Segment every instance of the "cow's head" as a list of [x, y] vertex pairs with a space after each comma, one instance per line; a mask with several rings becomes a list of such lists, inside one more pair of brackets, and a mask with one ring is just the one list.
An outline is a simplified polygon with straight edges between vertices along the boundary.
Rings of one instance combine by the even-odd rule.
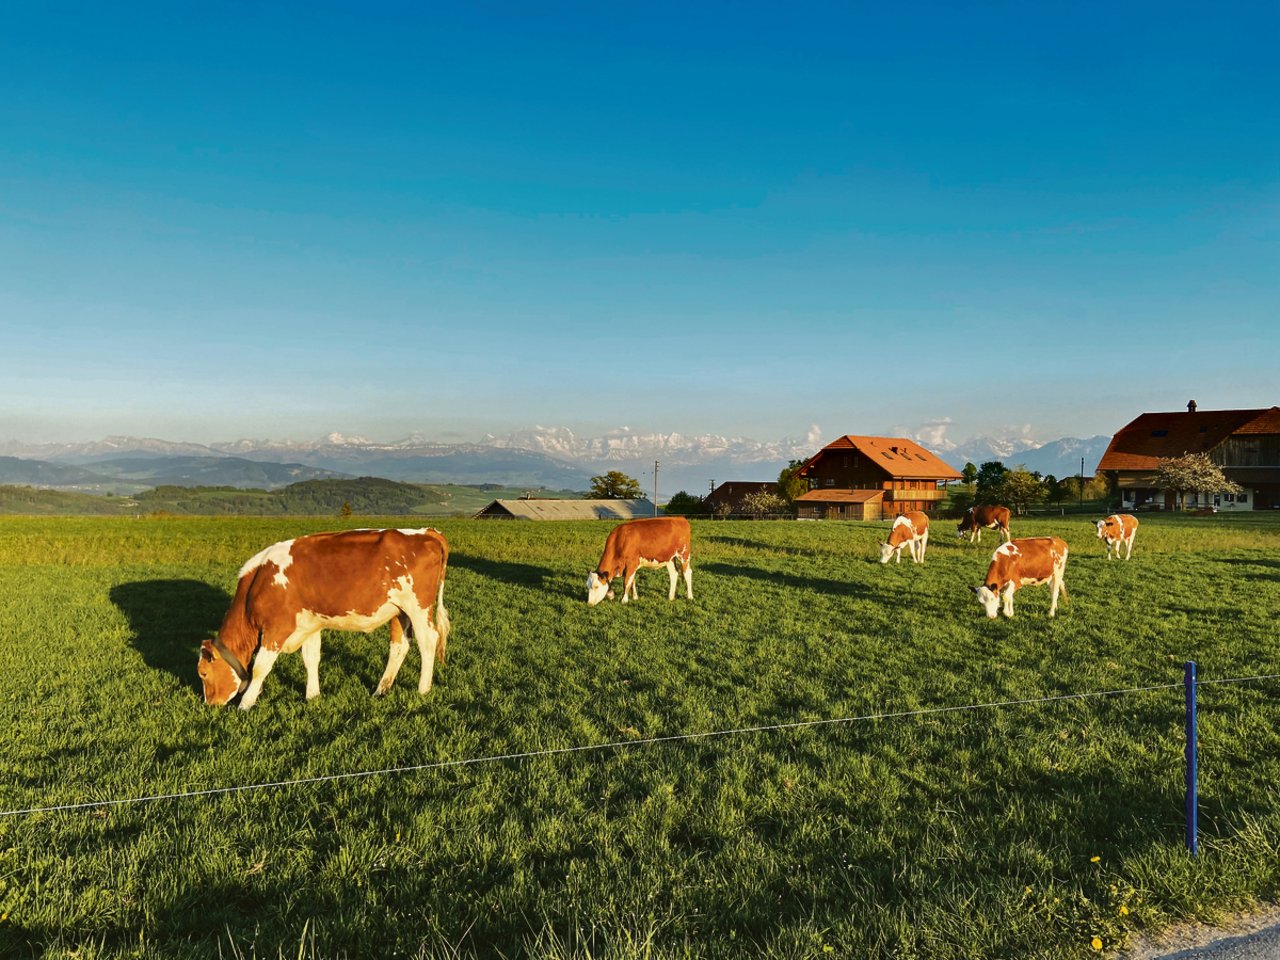
[[593, 606], [605, 599], [613, 599], [614, 593], [609, 587], [609, 577], [599, 571], [593, 571], [588, 575], [587, 586], [587, 602], [589, 606]]
[[1097, 539], [1103, 539], [1105, 535], [1109, 530], [1112, 524], [1110, 518], [1096, 521], [1097, 535]]
[[880, 544], [880, 562], [883, 564], [887, 564], [893, 555], [895, 548], [892, 544], [886, 542]]
[[998, 616], [999, 600], [999, 586], [995, 583], [990, 583], [972, 588], [982, 606], [988, 618], [994, 619]]
[[201, 645], [198, 664], [198, 673], [202, 683], [204, 700], [206, 704], [217, 706], [225, 705], [247, 687], [248, 682], [223, 656], [211, 640], [204, 640]]

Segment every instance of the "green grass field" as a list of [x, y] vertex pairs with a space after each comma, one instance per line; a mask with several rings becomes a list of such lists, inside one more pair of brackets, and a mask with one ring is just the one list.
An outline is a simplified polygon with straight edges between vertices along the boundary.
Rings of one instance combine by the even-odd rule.
[[[1191, 859], [1182, 844], [1182, 690], [730, 735], [73, 812], [0, 816], [0, 955], [7, 957], [891, 957], [895, 958], [1086, 957], [1121, 946], [1129, 931], [1245, 905], [1280, 892], [1280, 680], [1201, 687], [1201, 856]], [[1059, 533], [1069, 539], [1068, 602], [1051, 622], [1044, 587], [1020, 591], [1014, 621], [986, 621], [972, 593], [998, 540], [962, 545], [939, 520], [926, 564], [879, 565], [875, 546], [888, 524], [694, 523], [694, 601], [665, 601], [665, 571], [642, 572], [639, 604], [585, 607], [585, 575], [598, 558], [609, 524], [442, 521], [453, 550], [445, 596], [456, 627], [432, 693], [418, 697], [416, 649], [388, 698], [369, 696], [385, 663], [386, 635], [326, 634], [321, 699], [307, 705], [300, 657], [282, 657], [252, 712], [203, 706], [194, 676], [197, 643], [217, 628], [242, 561], [271, 541], [336, 526], [334, 518], [206, 519], [0, 518], [0, 807], [5, 810], [205, 789], [735, 728], [1179, 683], [1185, 659], [1197, 659], [1202, 681], [1280, 673], [1280, 517], [1144, 517], [1132, 562], [1109, 562], [1084, 518], [1015, 520], [1015, 535]]]

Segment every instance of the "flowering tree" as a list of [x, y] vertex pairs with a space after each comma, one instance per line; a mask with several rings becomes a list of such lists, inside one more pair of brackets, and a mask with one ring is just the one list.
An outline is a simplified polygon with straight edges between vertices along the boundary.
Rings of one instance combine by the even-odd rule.
[[741, 502], [743, 511], [756, 518], [768, 515], [786, 514], [789, 510], [789, 504], [781, 497], [768, 491], [762, 490], [750, 493], [743, 497]]
[[1180, 509], [1187, 493], [1216, 493], [1239, 494], [1242, 488], [1225, 477], [1220, 468], [1204, 452], [1168, 458], [1159, 458], [1154, 484], [1160, 489], [1175, 493]]

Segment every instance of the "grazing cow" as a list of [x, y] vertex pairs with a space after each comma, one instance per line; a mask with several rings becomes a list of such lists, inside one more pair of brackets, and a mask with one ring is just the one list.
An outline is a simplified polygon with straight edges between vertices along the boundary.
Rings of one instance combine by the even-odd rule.
[[880, 544], [880, 563], [887, 564], [891, 556], [896, 556], [895, 562], [900, 563], [901, 550], [906, 546], [914, 563], [923, 563], [929, 535], [929, 523], [926, 513], [915, 511], [896, 517], [887, 542]]
[[602, 557], [596, 569], [589, 574], [587, 602], [590, 607], [614, 595], [609, 586], [612, 580], [620, 575], [624, 577], [623, 604], [638, 597], [635, 583], [638, 570], [643, 567], [667, 567], [670, 578], [669, 600], [674, 600], [677, 587], [676, 559], [680, 558], [688, 597], [692, 599], [690, 555], [691, 528], [687, 518], [672, 516], [627, 521], [614, 528], [608, 536]]
[[1010, 508], [997, 505], [979, 505], [968, 508], [957, 526], [957, 536], [962, 538], [968, 533], [970, 543], [980, 542], [982, 529], [1000, 528], [1005, 543], [1010, 540], [1009, 522], [1010, 518]]
[[1107, 551], [1106, 556], [1109, 561], [1114, 546], [1117, 559], [1119, 559], [1122, 546], [1126, 548], [1124, 559], [1128, 560], [1131, 555], [1139, 521], [1130, 514], [1116, 514], [1096, 522], [1097, 537], [1105, 541]]
[[422, 660], [418, 693], [430, 691], [434, 660], [443, 662], [451, 624], [442, 599], [449, 547], [439, 531], [383, 529], [314, 534], [274, 544], [252, 557], [241, 569], [235, 596], [215, 639], [202, 642], [198, 666], [206, 704], [223, 705], [241, 693], [240, 708], [248, 710], [255, 702], [278, 655], [301, 650], [307, 676], [306, 699], [320, 695], [318, 673], [322, 629], [369, 632], [391, 621], [388, 663], [374, 693], [383, 694], [391, 687], [408, 650], [407, 634], [415, 638]]
[[1006, 617], [1013, 617], [1013, 595], [1022, 586], [1049, 583], [1051, 594], [1050, 618], [1056, 614], [1059, 591], [1066, 602], [1069, 598], [1063, 579], [1068, 553], [1067, 543], [1058, 537], [1019, 538], [1003, 544], [994, 553], [983, 585], [973, 588], [988, 617], [995, 620], [999, 603], [1003, 598], [1003, 611]]

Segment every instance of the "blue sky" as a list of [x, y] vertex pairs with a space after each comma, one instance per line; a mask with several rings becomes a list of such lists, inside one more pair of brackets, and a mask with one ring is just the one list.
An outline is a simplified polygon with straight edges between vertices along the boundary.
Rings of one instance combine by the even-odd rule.
[[317, 436], [333, 430], [389, 440], [414, 432], [452, 441], [544, 423], [592, 435], [615, 427], [759, 437], [905, 432], [954, 439], [1019, 430], [1041, 440], [1112, 432], [1142, 410], [1267, 406], [1280, 402], [1280, 57], [1280, 5], [1072, 4], [312, 4], [26, 4], [5, 11], [0, 56], [0, 440], [81, 440], [121, 433], [193, 440]]

